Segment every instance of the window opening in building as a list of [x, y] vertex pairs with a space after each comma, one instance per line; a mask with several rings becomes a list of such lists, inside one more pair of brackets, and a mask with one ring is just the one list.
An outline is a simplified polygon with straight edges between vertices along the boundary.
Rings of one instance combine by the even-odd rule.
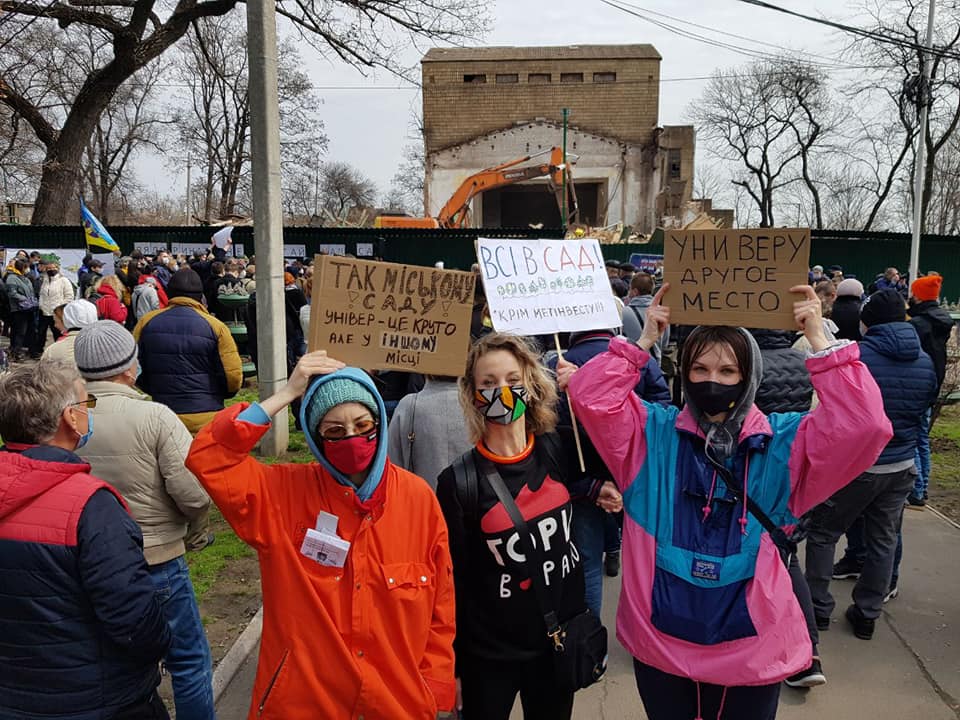
[[529, 73], [528, 76], [528, 83], [533, 84], [547, 84], [551, 82], [551, 73]]
[[486, 74], [464, 74], [464, 83], [475, 84], [486, 84]]
[[561, 73], [560, 78], [560, 83], [581, 83], [585, 80], [582, 72], [577, 73], [575, 72], [567, 72], [565, 73]]
[[669, 176], [670, 179], [679, 179], [681, 176], [681, 149], [669, 149], [668, 154]]
[[593, 79], [595, 83], [611, 83], [616, 82], [616, 72], [595, 72], [593, 75]]
[[497, 74], [495, 78], [495, 82], [499, 84], [513, 84], [518, 83], [518, 73], [510, 73], [508, 74]]

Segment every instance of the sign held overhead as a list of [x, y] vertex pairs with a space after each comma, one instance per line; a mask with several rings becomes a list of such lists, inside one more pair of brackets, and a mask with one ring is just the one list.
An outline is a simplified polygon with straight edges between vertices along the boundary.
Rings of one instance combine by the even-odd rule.
[[619, 327], [622, 322], [607, 276], [599, 244], [596, 239], [550, 240], [537, 239], [523, 240], [488, 239], [480, 238], [477, 243], [477, 254], [493, 325], [499, 331], [527, 335], [537, 335], [612, 328]]
[[671, 322], [690, 325], [725, 325], [773, 329], [796, 329], [792, 303], [803, 298], [788, 291], [790, 287], [807, 283], [810, 248], [810, 229], [763, 228], [759, 229], [739, 229], [666, 231], [663, 279], [672, 285], [664, 301], [671, 307]]
[[350, 365], [370, 370], [397, 370], [439, 375], [459, 376], [464, 372], [470, 341], [470, 323], [476, 278], [473, 273], [383, 262], [375, 262], [328, 255], [316, 255], [308, 350], [326, 350], [329, 355]]

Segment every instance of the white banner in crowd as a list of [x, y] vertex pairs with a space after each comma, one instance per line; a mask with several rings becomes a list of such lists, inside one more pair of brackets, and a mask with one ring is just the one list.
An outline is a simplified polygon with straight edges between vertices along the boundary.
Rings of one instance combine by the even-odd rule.
[[[77, 272], [82, 264], [83, 258], [88, 252], [84, 249], [42, 248], [23, 248], [28, 254], [35, 250], [42, 255], [53, 254], [60, 258], [61, 273], [74, 282], [77, 282]], [[111, 275], [115, 273], [115, 255], [109, 253], [91, 253], [94, 258], [98, 259], [104, 263], [102, 274]], [[8, 265], [21, 249], [21, 248], [6, 248], [6, 261]]]
[[477, 244], [477, 254], [492, 321], [496, 330], [526, 335], [536, 335], [616, 328], [623, 322], [608, 280], [599, 244], [596, 239], [556, 240], [533, 239], [525, 240], [493, 239], [479, 238]]

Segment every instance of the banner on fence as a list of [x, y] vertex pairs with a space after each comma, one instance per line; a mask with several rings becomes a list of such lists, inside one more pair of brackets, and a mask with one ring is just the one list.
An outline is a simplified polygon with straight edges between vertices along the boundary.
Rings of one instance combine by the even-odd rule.
[[697, 325], [723, 325], [775, 329], [792, 329], [796, 327], [793, 314], [793, 303], [802, 298], [789, 292], [789, 287], [807, 283], [810, 246], [810, 229], [765, 228], [761, 229], [744, 229], [669, 231], [665, 233], [665, 253], [663, 279], [671, 286], [663, 301], [671, 308], [671, 321], [676, 324]]
[[408, 371], [426, 374], [458, 376], [464, 373], [470, 341], [470, 324], [475, 282], [474, 273], [322, 255], [316, 255], [309, 338], [309, 350], [325, 349], [329, 355], [350, 365], [367, 369]]
[[622, 324], [621, 316], [609, 283], [598, 241], [593, 239], [549, 240], [539, 239], [517, 240], [479, 238], [477, 242], [477, 254], [493, 326], [499, 331], [528, 335], [537, 335], [614, 328]]

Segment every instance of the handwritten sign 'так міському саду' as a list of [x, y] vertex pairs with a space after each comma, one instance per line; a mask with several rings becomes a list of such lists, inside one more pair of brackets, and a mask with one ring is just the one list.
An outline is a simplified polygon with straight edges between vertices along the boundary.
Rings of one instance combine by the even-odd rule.
[[622, 321], [607, 276], [599, 244], [596, 239], [554, 240], [513, 240], [480, 238], [477, 243], [477, 253], [492, 322], [498, 331], [529, 335], [535, 335], [618, 328]]
[[810, 233], [808, 229], [766, 229], [666, 231], [663, 279], [671, 284], [663, 302], [671, 308], [671, 321], [676, 324], [695, 325], [725, 325], [774, 329], [795, 329], [793, 303], [803, 297], [790, 293], [789, 287], [806, 284], [810, 250]]
[[464, 372], [470, 341], [470, 323], [476, 278], [474, 273], [322, 255], [315, 258], [315, 281], [313, 287], [309, 350], [327, 350], [329, 355], [350, 365], [371, 370], [400, 370], [428, 374], [458, 376]]

